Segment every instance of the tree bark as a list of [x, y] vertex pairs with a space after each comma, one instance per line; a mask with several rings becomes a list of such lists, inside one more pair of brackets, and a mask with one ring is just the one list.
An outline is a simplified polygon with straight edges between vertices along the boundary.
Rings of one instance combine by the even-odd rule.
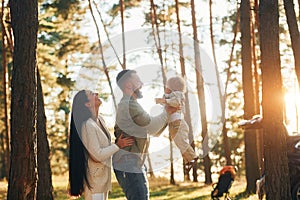
[[6, 52], [8, 48], [7, 43], [8, 39], [6, 33], [6, 29], [4, 23], [5, 19], [4, 12], [5, 5], [4, 4], [5, 0], [2, 0], [1, 18], [2, 36], [2, 56], [3, 76], [3, 88], [4, 108], [4, 123], [5, 129], [4, 136], [2, 141], [3, 151], [3, 168], [5, 171], [5, 175], [3, 175], [7, 178], [9, 177], [9, 173], [10, 153], [10, 139], [9, 128], [8, 113], [7, 92], [7, 58], [6, 60], [7, 55]]
[[[111, 93], [114, 105], [115, 110], [117, 110], [117, 105], [115, 95], [113, 90], [111, 81], [108, 69], [106, 64], [104, 55], [103, 50], [103, 46], [101, 40], [99, 28], [96, 20], [94, 14], [92, 7], [91, 0], [88, 0], [89, 4], [89, 8], [92, 16], [93, 21], [96, 27], [97, 34], [98, 40], [99, 49], [102, 60], [103, 70], [109, 84], [109, 86]], [[125, 69], [124, 66], [123, 69]]]
[[14, 37], [14, 47], [12, 81], [11, 122], [11, 154], [10, 173], [8, 187], [8, 200], [31, 200], [35, 199], [36, 181], [36, 154], [35, 150], [36, 146], [35, 118], [36, 112], [36, 54], [37, 42], [38, 20], [38, 0], [26, 0], [20, 1], [14, 0], [10, 0], [11, 21]]
[[201, 119], [202, 133], [202, 143], [204, 167], [205, 177], [205, 184], [210, 184], [212, 183], [211, 172], [211, 162], [209, 156], [208, 136], [207, 131], [207, 130], [206, 107], [204, 89], [204, 83], [201, 71], [202, 71], [201, 65], [200, 54], [199, 43], [197, 33], [197, 29], [195, 13], [195, 7], [194, 0], [191, 0], [191, 8], [192, 22], [193, 32], [194, 46], [195, 68], [196, 75], [197, 89]]
[[[256, 114], [254, 90], [254, 79], [252, 69], [252, 53], [251, 41], [250, 18], [250, 0], [242, 0], [241, 3], [240, 15], [241, 19], [240, 23], [241, 37], [242, 51], [241, 49], [242, 61], [242, 76], [244, 99], [244, 118], [247, 119], [253, 118], [251, 117]], [[245, 152], [246, 174], [246, 178], [247, 182], [246, 193], [255, 193], [256, 189], [256, 180], [260, 177], [257, 153], [256, 134], [257, 136], [256, 130], [245, 129], [244, 134]]]
[[37, 185], [37, 199], [53, 200], [53, 193], [52, 180], [50, 162], [50, 151], [49, 144], [47, 139], [46, 124], [46, 118], [44, 106], [43, 94], [42, 87], [39, 70], [37, 70], [37, 150], [38, 148], [37, 155], [38, 180]]
[[125, 35], [124, 20], [124, 12], [125, 8], [124, 10], [125, 7], [124, 0], [121, 0], [119, 1], [120, 5], [121, 20], [122, 30], [122, 36], [123, 52], [123, 63], [122, 68], [125, 69], [126, 69], [126, 52], [125, 39]]
[[300, 87], [300, 36], [297, 21], [296, 12], [295, 14], [294, 4], [293, 0], [284, 0], [284, 6], [287, 19], [288, 26], [291, 40], [291, 43], [293, 51], [295, 65], [295, 69], [298, 81], [299, 89]]
[[[185, 66], [185, 61], [184, 57], [183, 48], [182, 37], [180, 20], [179, 9], [179, 4], [178, 0], [175, 0], [176, 15], [177, 23], [178, 36], [180, 37], [178, 38], [179, 44], [179, 54], [180, 58], [179, 58], [181, 69], [181, 76], [184, 78], [186, 78]], [[193, 136], [193, 132], [193, 128], [191, 123], [190, 108], [188, 91], [188, 87], [187, 90], [187, 92], [185, 94], [185, 101], [186, 99], [185, 108], [185, 115], [184, 117], [189, 127], [189, 136]], [[197, 164], [193, 166], [193, 181], [195, 182], [199, 181], [197, 179]], [[190, 180], [189, 173], [189, 171], [185, 170], [185, 164], [183, 161], [183, 165], [184, 169], [183, 171], [185, 180]], [[194, 146], [193, 137], [192, 138], [192, 145], [194, 149]]]
[[264, 157], [266, 185], [266, 195], [267, 199], [271, 199], [290, 200], [291, 198], [290, 184], [288, 162], [286, 144], [286, 131], [283, 122], [283, 100], [282, 83], [279, 46], [279, 21], [278, 0], [261, 0], [259, 5], [260, 37], [261, 60], [262, 78], [262, 104], [264, 132]]
[[[231, 75], [231, 69], [232, 65], [231, 64], [233, 60], [234, 49], [236, 44], [236, 41], [238, 30], [240, 19], [240, 9], [239, 7], [237, 8], [236, 21], [234, 25], [234, 36], [232, 41], [232, 45], [231, 49], [230, 56], [228, 63], [229, 67], [225, 70], [227, 71], [226, 75], [226, 79], [224, 92], [224, 96], [222, 102], [224, 109], [225, 109], [226, 102], [227, 96], [227, 91]], [[223, 139], [224, 149], [226, 159], [226, 163], [227, 165], [231, 165], [232, 164], [230, 147], [229, 142], [229, 140], [227, 135], [226, 120], [227, 122], [226, 118], [224, 118], [224, 122], [222, 130], [222, 135]]]

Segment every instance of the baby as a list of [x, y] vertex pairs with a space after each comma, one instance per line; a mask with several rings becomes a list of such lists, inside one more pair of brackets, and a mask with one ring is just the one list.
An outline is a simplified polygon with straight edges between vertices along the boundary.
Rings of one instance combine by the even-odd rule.
[[186, 91], [186, 86], [185, 82], [183, 78], [179, 76], [175, 76], [168, 79], [166, 83], [164, 98], [155, 98], [157, 104], [162, 104], [167, 105], [178, 108], [177, 111], [170, 115], [168, 121], [169, 128], [169, 132], [173, 140], [178, 148], [179, 148], [183, 158], [186, 165], [186, 170], [190, 170], [197, 161], [199, 159], [194, 150], [191, 146], [188, 138], [189, 128], [184, 118], [184, 110], [185, 98], [184, 94]]

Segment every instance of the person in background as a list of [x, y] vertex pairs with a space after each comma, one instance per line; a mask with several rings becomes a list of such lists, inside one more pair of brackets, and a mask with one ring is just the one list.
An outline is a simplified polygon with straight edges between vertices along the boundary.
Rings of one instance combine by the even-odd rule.
[[99, 108], [102, 103], [97, 94], [87, 90], [80, 90], [75, 96], [73, 101], [70, 126], [69, 151], [69, 192], [71, 196], [81, 196], [84, 192], [84, 200], [107, 200], [109, 190], [111, 190], [111, 159], [113, 154], [119, 151], [119, 149], [132, 145], [134, 141], [133, 139], [129, 137], [125, 138], [121, 135], [115, 144], [111, 144], [111, 137], [103, 119], [98, 113]]

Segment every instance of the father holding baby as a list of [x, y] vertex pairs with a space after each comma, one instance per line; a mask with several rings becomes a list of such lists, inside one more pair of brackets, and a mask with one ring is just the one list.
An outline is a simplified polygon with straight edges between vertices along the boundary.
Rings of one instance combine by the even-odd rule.
[[148, 154], [149, 140], [149, 135], [155, 136], [159, 136], [167, 125], [169, 116], [182, 108], [179, 107], [174, 107], [166, 105], [164, 110], [160, 115], [153, 117], [148, 114], [136, 100], [143, 97], [140, 89], [142, 88], [143, 84], [135, 70], [122, 70], [117, 76], [117, 83], [119, 87], [123, 92], [123, 96], [118, 105], [116, 116], [116, 123], [114, 133], [117, 141], [121, 134], [127, 137], [132, 137], [135, 139], [135, 143], [131, 146], [123, 148], [113, 155], [113, 166], [116, 177], [128, 200], [149, 200], [149, 195], [148, 184], [144, 162], [147, 152]]

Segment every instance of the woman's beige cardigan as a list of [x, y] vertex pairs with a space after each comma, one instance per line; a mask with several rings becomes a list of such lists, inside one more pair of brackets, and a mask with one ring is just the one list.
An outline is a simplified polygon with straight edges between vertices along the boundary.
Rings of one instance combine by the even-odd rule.
[[95, 121], [91, 118], [84, 123], [82, 127], [82, 140], [87, 150], [88, 160], [88, 177], [89, 183], [91, 187], [90, 190], [85, 184], [84, 192], [85, 200], [91, 199], [92, 194], [99, 193], [108, 192], [111, 188], [111, 169], [112, 163], [111, 159], [113, 154], [119, 150], [119, 147], [115, 144], [111, 144], [111, 139], [110, 134], [107, 128], [103, 119], [100, 117], [98, 118], [103, 126], [103, 129], [100, 128]]

